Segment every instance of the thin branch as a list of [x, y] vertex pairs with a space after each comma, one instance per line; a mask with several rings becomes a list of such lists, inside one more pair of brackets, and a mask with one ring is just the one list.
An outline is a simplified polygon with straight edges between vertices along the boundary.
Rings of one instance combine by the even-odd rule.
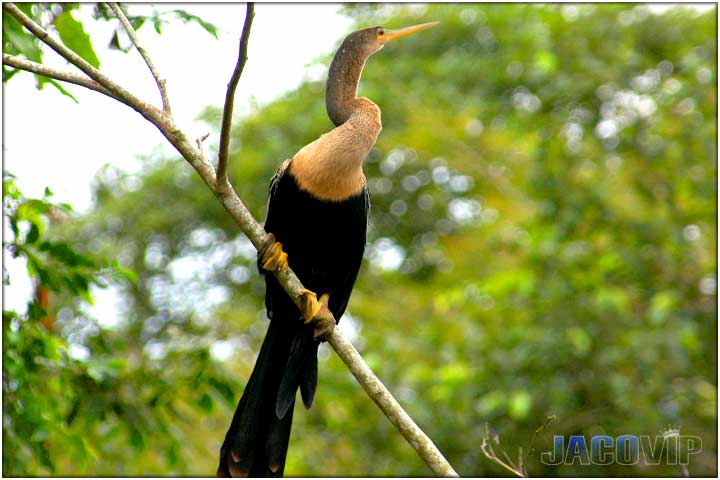
[[167, 115], [171, 114], [165, 79], [161, 77], [148, 53], [141, 44], [133, 27], [130, 23], [126, 15], [115, 2], [107, 3], [120, 21], [128, 35], [148, 67], [156, 83], [162, 100], [163, 110]]
[[236, 88], [247, 60], [247, 47], [254, 14], [254, 3], [247, 3], [246, 8], [246, 14], [240, 41], [239, 50], [239, 54], [234, 71], [228, 84], [224, 107], [221, 130], [217, 172], [217, 184], [219, 188], [226, 188], [229, 184], [227, 175], [228, 155], [234, 98]]
[[196, 142], [198, 149], [202, 151], [202, 146], [204, 141], [208, 138], [210, 134], [208, 132], [200, 137], [199, 136], [196, 140]]
[[125, 103], [122, 99], [116, 97], [110, 92], [98, 83], [82, 75], [46, 66], [42, 64], [28, 60], [24, 58], [3, 53], [3, 64], [17, 69], [30, 72], [39, 75], [77, 85], [96, 91], [113, 99]]
[[[48, 35], [46, 31], [12, 4], [2, 4], [6, 10], [37, 37], [112, 93], [120, 101], [124, 101], [159, 129], [166, 138], [193, 167], [243, 232], [256, 248], [260, 247], [266, 235], [264, 228], [257, 222], [227, 180], [226, 172], [223, 176], [225, 183], [219, 184], [215, 171], [202, 152], [174, 122], [171, 116], [140, 100], [101, 73], [59, 42]], [[343, 336], [337, 327], [328, 337], [328, 341], [367, 393], [408, 441], [437, 476], [454, 477], [458, 475], [432, 442], [413, 421], [375, 375], [354, 347]], [[274, 274], [279, 282], [297, 306], [301, 305], [300, 291], [304, 288], [291, 268]], [[248, 15], [241, 42], [241, 59], [236, 67], [237, 78], [242, 71], [249, 32], [249, 27], [252, 15]], [[232, 116], [226, 114], [223, 121], [223, 131], [229, 131], [224, 125]], [[231, 84], [237, 84], [237, 80], [231, 80]], [[249, 6], [248, 13], [253, 12]]]
[[[508, 470], [519, 477], [528, 477], [528, 473], [526, 467], [527, 459], [534, 451], [533, 446], [538, 434], [545, 430], [548, 425], [557, 418], [556, 415], [549, 415], [541, 426], [535, 430], [531, 439], [525, 455], [523, 455], [523, 449], [519, 446], [517, 466], [510, 458], [510, 457], [500, 443], [499, 435], [496, 435], [491, 438], [490, 427], [486, 422], [485, 427], [485, 435], [483, 436], [480, 448], [483, 454], [490, 460]], [[493, 448], [492, 442], [496, 443], [499, 447], [506, 461], [505, 463], [498, 457]]]
[[[485, 427], [485, 434], [482, 439], [480, 447], [483, 454], [490, 460], [511, 472], [515, 475], [522, 478], [527, 477], [527, 473], [524, 468], [521, 462], [519, 466], [514, 465], [507, 454], [503, 448], [501, 453], [505, 456], [507, 463], [501, 460], [494, 451], [492, 444], [493, 441], [501, 447], [500, 444], [499, 437], [495, 436], [492, 441], [490, 440], [491, 436], [489, 425], [486, 422]], [[522, 461], [522, 456], [519, 457]]]
[[329, 336], [327, 340], [366, 392], [390, 421], [406, 439], [430, 468], [437, 477], [458, 477], [458, 475], [433, 442], [417, 425], [373, 372], [356, 349], [341, 333], [339, 328], [335, 328]]
[[541, 432], [545, 430], [550, 423], [557, 419], [557, 417], [555, 414], [547, 415], [545, 422], [539, 427], [535, 430], [532, 436], [525, 456], [520, 458], [520, 464], [526, 463], [528, 458], [534, 451], [534, 443], [537, 437]]

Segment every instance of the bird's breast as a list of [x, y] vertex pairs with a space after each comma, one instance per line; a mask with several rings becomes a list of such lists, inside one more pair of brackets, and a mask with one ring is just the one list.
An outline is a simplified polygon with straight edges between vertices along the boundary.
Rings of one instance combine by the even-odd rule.
[[331, 201], [341, 201], [358, 194], [362, 191], [365, 180], [362, 169], [363, 162], [374, 145], [381, 130], [378, 111], [378, 116], [356, 116], [302, 148], [292, 159], [290, 170], [301, 188], [319, 199]]
[[319, 199], [313, 194], [303, 190], [297, 179], [290, 171], [283, 176], [278, 185], [272, 200], [273, 216], [272, 230], [288, 255], [291, 268], [299, 275], [302, 282], [310, 289], [325, 287], [346, 273], [348, 261], [357, 262], [364, 249], [367, 218], [367, 201], [364, 191], [340, 201], [328, 201]]

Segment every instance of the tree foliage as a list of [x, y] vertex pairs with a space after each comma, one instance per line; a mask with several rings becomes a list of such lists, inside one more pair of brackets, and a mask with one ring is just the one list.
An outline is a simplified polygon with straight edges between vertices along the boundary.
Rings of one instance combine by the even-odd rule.
[[[716, 15], [676, 7], [660, 14], [636, 5], [357, 5], [345, 9], [362, 26], [379, 23], [390, 28], [437, 19], [442, 23], [430, 32], [389, 45], [369, 60], [359, 90], [382, 108], [384, 129], [365, 166], [373, 203], [367, 255], [347, 315], [340, 321], [378, 374], [463, 476], [506, 474], [482, 455], [480, 448], [487, 421], [509, 451], [528, 445], [535, 430], [551, 413], [558, 417], [537, 438], [526, 468], [533, 475], [678, 475], [672, 465], [548, 466], [540, 463], [537, 451], [551, 450], [552, 435], [657, 435], [670, 426], [703, 439], [703, 450], [688, 468], [692, 475], [716, 475], [717, 346], [716, 275]], [[117, 322], [94, 322], [71, 297], [55, 304], [58, 329], [51, 337], [39, 330], [10, 338], [31, 338], [36, 334], [88, 352], [86, 359], [53, 356], [41, 374], [62, 381], [73, 367], [88, 373], [94, 361], [106, 366], [84, 383], [73, 378], [55, 391], [26, 390], [27, 402], [59, 398], [42, 422], [30, 423], [12, 439], [19, 448], [2, 451], [9, 473], [206, 475], [214, 471], [217, 451], [265, 332], [264, 284], [254, 268], [255, 252], [189, 168], [172, 158], [146, 158], [142, 175], [130, 175], [109, 166], [100, 171], [95, 188], [96, 208], [83, 218], [54, 227], [59, 240], [93, 258], [113, 258], [137, 277], [115, 289], [121, 300]], [[328, 350], [322, 348], [317, 401], [310, 411], [297, 410], [286, 471], [289, 475], [427, 475], [427, 470]], [[236, 189], [257, 217], [262, 219], [269, 179], [279, 163], [332, 127], [324, 111], [323, 81], [307, 81], [294, 91], [254, 111], [236, 125], [230, 175]], [[59, 435], [75, 435], [83, 460], [64, 456]], [[31, 353], [16, 371], [3, 370], [9, 381], [49, 354]], [[220, 110], [210, 106], [203, 117], [217, 129]], [[4, 420], [18, 423], [25, 411], [5, 409]], [[73, 423], [62, 428], [76, 398], [81, 400]], [[30, 450], [41, 444], [55, 469]]]

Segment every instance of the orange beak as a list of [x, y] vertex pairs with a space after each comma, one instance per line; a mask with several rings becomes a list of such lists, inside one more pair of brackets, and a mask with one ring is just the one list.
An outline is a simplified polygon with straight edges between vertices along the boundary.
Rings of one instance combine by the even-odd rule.
[[432, 22], [415, 25], [396, 30], [385, 30], [385, 34], [382, 38], [383, 43], [387, 43], [387, 42], [413, 34], [433, 27], [440, 22], [434, 21], [436, 22]]

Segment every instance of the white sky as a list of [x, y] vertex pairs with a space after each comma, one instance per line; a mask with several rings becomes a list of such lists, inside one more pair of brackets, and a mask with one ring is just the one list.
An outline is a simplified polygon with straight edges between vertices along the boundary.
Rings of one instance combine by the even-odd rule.
[[[106, 163], [130, 171], [139, 167], [137, 156], [151, 152], [157, 148], [171, 152], [158, 131], [133, 110], [94, 92], [72, 85], [65, 86], [78, 100], [78, 105], [49, 86], [38, 92], [32, 75], [22, 72], [3, 86], [3, 168], [16, 175], [19, 186], [27, 197], [41, 196], [46, 185], [53, 189], [55, 201], [70, 203], [77, 212], [91, 207], [90, 187], [93, 176]], [[162, 4], [157, 9], [181, 8], [219, 26], [218, 41], [195, 24], [172, 23], [165, 25], [162, 36], [156, 35], [151, 25], [144, 25], [137, 33], [163, 76], [167, 79], [171, 105], [177, 123], [192, 139], [208, 133], [208, 127], [194, 120], [207, 105], [222, 107], [227, 84], [238, 56], [238, 42], [245, 15], [245, 4]], [[334, 4], [257, 4], [249, 43], [248, 60], [235, 97], [235, 115], [249, 110], [253, 102], [266, 103], [299, 85], [304, 77], [321, 75], [323, 71], [307, 67], [316, 58], [332, 51], [338, 39], [350, 30], [351, 20], [338, 14], [339, 6]], [[91, 6], [82, 6], [76, 17], [81, 20], [92, 39], [101, 64], [101, 70], [142, 98], [155, 104], [160, 104], [155, 84], [140, 56], [134, 50], [127, 54], [107, 49], [114, 27], [110, 22], [96, 22], [91, 19]], [[12, 284], [4, 289], [4, 308], [24, 311], [31, 289], [23, 263], [5, 256]], [[72, 69], [51, 50], [43, 58], [48, 65]], [[97, 297], [96, 309], [112, 308], [113, 294]], [[130, 4], [130, 13], [148, 13], [150, 7]], [[217, 133], [213, 132], [206, 145], [217, 144]]]

